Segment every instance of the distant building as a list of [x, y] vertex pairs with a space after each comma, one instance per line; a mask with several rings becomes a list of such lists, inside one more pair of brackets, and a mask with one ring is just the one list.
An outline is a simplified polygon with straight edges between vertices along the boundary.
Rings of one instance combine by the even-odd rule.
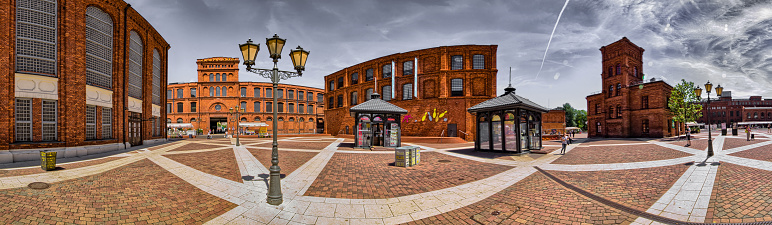
[[625, 37], [620, 40], [611, 44], [600, 48], [602, 55], [602, 71], [601, 75], [603, 88], [601, 92], [587, 96], [588, 118], [588, 137], [663, 137], [672, 136], [682, 132], [683, 124], [674, 122], [667, 108], [668, 99], [673, 87], [663, 81], [653, 79], [644, 81], [643, 64], [642, 60], [644, 49], [634, 44]]
[[[173, 83], [168, 85], [167, 96], [167, 122], [173, 126], [185, 124], [190, 129], [201, 129], [204, 133], [224, 133], [227, 129], [232, 133], [236, 126], [236, 117], [228, 114], [230, 108], [240, 107], [247, 109], [239, 117], [240, 122], [261, 123], [268, 124], [268, 132], [272, 134], [273, 106], [273, 84], [266, 82], [239, 82], [239, 59], [227, 57], [212, 57], [197, 60], [197, 82], [185, 83]], [[323, 89], [285, 84], [278, 84], [278, 106], [278, 134], [314, 133], [321, 132], [324, 124], [323, 103]]]
[[707, 101], [702, 101], [703, 109], [702, 114], [703, 116], [696, 121], [700, 123], [707, 123], [707, 116], [711, 115], [711, 124], [717, 124], [727, 123], [729, 127], [736, 122], [747, 122], [768, 121], [772, 121], [772, 99], [764, 99], [760, 96], [752, 96], [748, 98], [738, 99], [733, 99], [731, 91], [723, 91], [722, 96], [717, 100], [712, 100], [710, 104], [710, 113], [708, 113]]
[[0, 2], [0, 54], [0, 86], [0, 127], [0, 163], [41, 159], [36, 149], [44, 148], [58, 152], [59, 156], [72, 157], [98, 153], [151, 143], [165, 141], [164, 106], [164, 96], [167, 80], [167, 59], [170, 46], [145, 18], [125, 2], [99, 0], [93, 1], [15, 0]]
[[367, 101], [373, 92], [381, 94], [382, 99], [409, 111], [402, 118], [402, 136], [460, 137], [470, 141], [474, 139], [476, 117], [465, 110], [470, 107], [489, 99], [496, 97], [496, 45], [461, 45], [459, 46], [445, 46], [394, 54], [363, 62], [340, 70], [325, 77], [326, 91], [325, 95], [326, 105], [326, 133], [334, 135], [341, 134], [353, 134], [355, 122], [348, 109], [360, 103]]
[[565, 133], [566, 123], [565, 111], [562, 107], [558, 107], [550, 110], [546, 113], [542, 113], [542, 127], [543, 133], [542, 137], [545, 139], [559, 139], [559, 135], [563, 134]]

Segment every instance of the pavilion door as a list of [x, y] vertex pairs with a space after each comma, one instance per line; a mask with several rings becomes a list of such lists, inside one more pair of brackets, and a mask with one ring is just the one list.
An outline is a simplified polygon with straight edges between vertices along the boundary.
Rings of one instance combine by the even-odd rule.
[[128, 128], [128, 142], [133, 146], [137, 146], [142, 144], [141, 135], [141, 114], [134, 113], [132, 112], [133, 116], [129, 117]]
[[447, 127], [448, 137], [457, 137], [457, 124], [448, 124]]

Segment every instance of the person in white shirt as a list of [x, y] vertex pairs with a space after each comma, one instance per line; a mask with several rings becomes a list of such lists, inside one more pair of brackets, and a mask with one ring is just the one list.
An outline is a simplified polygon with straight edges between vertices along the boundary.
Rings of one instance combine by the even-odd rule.
[[562, 143], [562, 147], [560, 155], [561, 154], [565, 155], [566, 147], [568, 143], [568, 137], [565, 133], [561, 139]]

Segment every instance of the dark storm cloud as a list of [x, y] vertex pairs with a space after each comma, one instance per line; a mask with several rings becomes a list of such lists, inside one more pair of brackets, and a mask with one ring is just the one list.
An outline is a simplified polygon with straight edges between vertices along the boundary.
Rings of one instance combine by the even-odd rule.
[[[772, 59], [769, 53], [772, 46], [772, 1], [622, 0], [585, 1], [576, 0], [569, 2], [554, 35], [541, 75], [536, 77], [548, 39], [565, 0], [522, 1], [502, 0], [473, 1], [463, 0], [431, 1], [306, 1], [202, 0], [127, 0], [157, 29], [172, 46], [169, 57], [169, 81], [174, 82], [187, 82], [195, 79], [195, 59], [216, 56], [240, 57], [236, 46], [251, 38], [260, 43], [275, 33], [288, 39], [284, 54], [298, 45], [311, 51], [304, 76], [285, 82], [321, 88], [323, 76], [352, 65], [389, 54], [446, 45], [475, 44], [498, 44], [497, 66], [500, 72], [497, 80], [499, 92], [507, 86], [509, 67], [513, 67], [512, 82], [518, 93], [551, 108], [568, 101], [577, 108], [586, 108], [585, 96], [600, 89], [600, 47], [626, 37], [645, 49], [643, 71], [650, 77], [665, 78], [672, 86], [682, 78], [704, 84], [709, 78], [712, 83], [720, 83], [736, 95], [763, 95], [772, 98]], [[263, 45], [257, 64], [264, 69], [271, 66]], [[242, 70], [241, 81], [268, 81]], [[290, 59], [281, 59], [279, 67], [285, 70], [291, 69]]]

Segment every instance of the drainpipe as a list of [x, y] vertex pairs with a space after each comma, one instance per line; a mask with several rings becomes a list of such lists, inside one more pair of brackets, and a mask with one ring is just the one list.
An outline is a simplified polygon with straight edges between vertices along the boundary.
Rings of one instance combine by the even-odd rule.
[[127, 131], [128, 119], [127, 115], [128, 109], [128, 100], [127, 95], [128, 97], [127, 88], [128, 80], [127, 73], [128, 65], [127, 67], [128, 59], [127, 53], [128, 49], [128, 43], [131, 43], [128, 40], [127, 16], [128, 9], [132, 6], [129, 4], [127, 4], [124, 9], [123, 22], [124, 33], [123, 58], [123, 81], [124, 79], [123, 86], [123, 122], [122, 120], [123, 128], [123, 138], [124, 146], [127, 147], [124, 143], [128, 142], [127, 138]]

